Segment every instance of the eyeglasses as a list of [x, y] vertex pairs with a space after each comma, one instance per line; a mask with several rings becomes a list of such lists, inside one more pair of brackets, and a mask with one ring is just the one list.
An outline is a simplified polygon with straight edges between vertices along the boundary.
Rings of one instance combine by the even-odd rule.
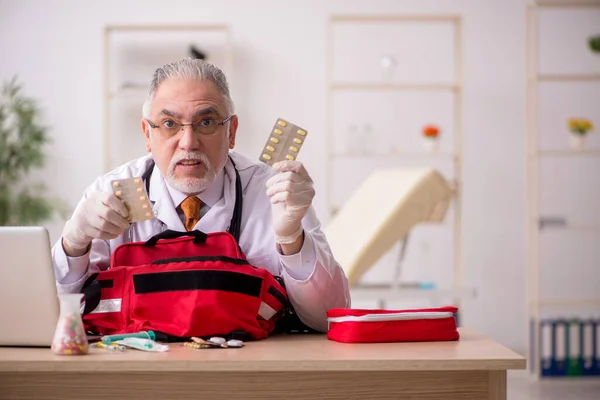
[[162, 121], [160, 125], [153, 124], [153, 122], [146, 118], [145, 119], [153, 129], [158, 129], [162, 137], [167, 138], [172, 137], [182, 130], [184, 126], [191, 126], [194, 133], [199, 133], [202, 135], [211, 135], [216, 132], [219, 126], [222, 126], [229, 122], [234, 115], [232, 114], [221, 122], [217, 122], [214, 118], [204, 118], [196, 122], [188, 124], [183, 124], [170, 119]]

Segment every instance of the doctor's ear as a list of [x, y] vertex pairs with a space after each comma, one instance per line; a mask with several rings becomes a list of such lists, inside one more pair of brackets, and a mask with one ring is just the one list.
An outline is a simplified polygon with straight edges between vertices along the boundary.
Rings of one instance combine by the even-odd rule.
[[228, 134], [229, 136], [229, 149], [233, 149], [235, 146], [235, 141], [238, 124], [239, 123], [237, 115], [234, 115], [230, 121]]
[[151, 150], [150, 128], [151, 128], [148, 122], [143, 118], [141, 120], [141, 125], [142, 131], [145, 137], [145, 146], [148, 152], [151, 152]]

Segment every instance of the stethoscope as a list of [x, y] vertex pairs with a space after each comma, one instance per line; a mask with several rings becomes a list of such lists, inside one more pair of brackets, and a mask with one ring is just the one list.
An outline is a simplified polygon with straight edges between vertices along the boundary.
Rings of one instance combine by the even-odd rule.
[[[231, 221], [227, 232], [231, 234], [239, 244], [243, 199], [241, 180], [237, 168], [230, 156], [229, 159], [233, 165], [236, 177], [236, 181], [235, 185], [236, 195], [234, 209]], [[150, 194], [150, 180], [155, 164], [153, 159], [148, 167], [142, 175], [142, 181], [145, 183], [146, 193]], [[128, 243], [133, 241], [132, 228], [134, 224], [131, 224], [124, 234], [127, 238]], [[165, 231], [167, 226], [164, 222], [160, 221], [161, 225], [161, 231]]]

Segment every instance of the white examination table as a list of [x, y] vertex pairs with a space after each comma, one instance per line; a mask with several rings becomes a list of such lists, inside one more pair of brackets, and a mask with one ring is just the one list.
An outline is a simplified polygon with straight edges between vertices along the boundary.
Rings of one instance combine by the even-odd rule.
[[376, 170], [357, 188], [353, 194], [342, 206], [324, 230], [334, 255], [342, 267], [348, 279], [351, 288], [355, 286], [366, 271], [397, 243], [404, 240], [413, 226], [422, 222], [439, 222], [443, 220], [453, 193], [453, 189], [443, 176], [434, 169], [394, 168]]

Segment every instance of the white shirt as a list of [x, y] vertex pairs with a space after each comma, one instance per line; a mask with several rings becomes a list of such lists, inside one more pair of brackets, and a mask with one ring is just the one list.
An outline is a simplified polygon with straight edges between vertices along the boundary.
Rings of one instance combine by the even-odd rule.
[[[215, 178], [212, 184], [197, 196], [202, 202], [200, 213], [200, 217], [203, 217], [218, 201], [223, 196], [224, 180], [224, 171], [222, 170]], [[167, 185], [167, 189], [177, 209], [180, 218], [185, 224], [185, 215], [180, 207], [181, 203], [189, 196]]]
[[[331, 308], [350, 307], [350, 298], [347, 280], [341, 268], [332, 254], [312, 205], [302, 221], [305, 237], [301, 251], [293, 255], [282, 255], [277, 251], [272, 228], [271, 205], [266, 193], [266, 181], [277, 172], [266, 164], [255, 162], [236, 152], [229, 152], [240, 175], [243, 197], [241, 229], [239, 244], [249, 262], [256, 267], [268, 269], [272, 274], [283, 277], [288, 296], [297, 314], [306, 325], [323, 332], [327, 330], [326, 311]], [[154, 219], [139, 222], [131, 225], [124, 234], [112, 240], [93, 240], [90, 251], [81, 257], [66, 257], [60, 238], [52, 248], [54, 271], [60, 292], [79, 292], [87, 278], [92, 274], [109, 267], [111, 251], [123, 243], [145, 241], [166, 229], [185, 231], [182, 217], [178, 214], [177, 207], [186, 196], [168, 186], [156, 165], [150, 178], [149, 199], [153, 204]], [[202, 217], [194, 228], [206, 233], [227, 230], [232, 217], [235, 200], [235, 171], [229, 159], [223, 170], [208, 189], [199, 196], [205, 204]], [[151, 164], [151, 154], [129, 162], [98, 178], [85, 191], [81, 202], [93, 191], [111, 191], [111, 180], [141, 176]]]

